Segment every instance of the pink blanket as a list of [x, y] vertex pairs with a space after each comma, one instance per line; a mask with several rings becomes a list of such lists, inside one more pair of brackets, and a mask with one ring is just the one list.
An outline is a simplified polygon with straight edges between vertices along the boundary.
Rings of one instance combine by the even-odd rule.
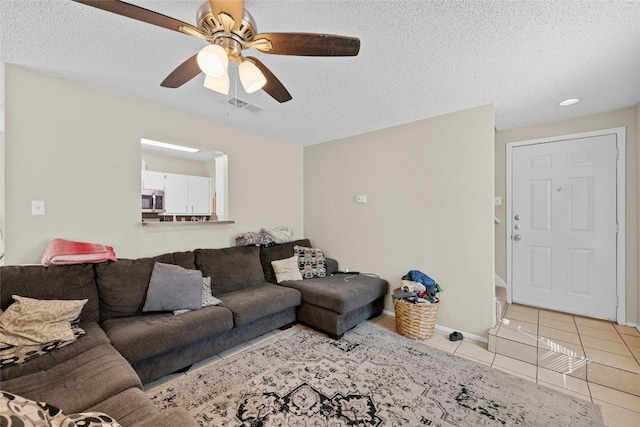
[[99, 244], [88, 243], [72, 241], [56, 238], [49, 243], [42, 258], [42, 265], [47, 266], [86, 263], [97, 263], [109, 260], [116, 261], [116, 256], [112, 247]]

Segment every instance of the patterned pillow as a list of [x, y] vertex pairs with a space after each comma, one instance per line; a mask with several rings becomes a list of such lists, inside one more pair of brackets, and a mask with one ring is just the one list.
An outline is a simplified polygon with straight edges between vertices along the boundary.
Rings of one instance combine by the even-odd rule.
[[44, 344], [54, 341], [68, 341], [76, 339], [71, 326], [71, 322], [78, 318], [84, 306], [88, 300], [41, 300], [12, 295], [14, 301], [0, 317], [0, 343], [17, 346], [40, 344]]
[[[211, 287], [211, 277], [203, 277], [202, 298], [202, 307], [212, 306], [220, 304], [222, 301], [212, 296]], [[172, 314], [177, 315], [181, 314], [194, 310], [184, 309], [180, 309], [178, 310], [174, 310]]]
[[295, 245], [294, 248], [294, 253], [298, 258], [298, 266], [303, 279], [307, 279], [317, 277], [326, 277], [327, 273], [327, 262], [322, 250]]
[[105, 414], [97, 412], [92, 412], [72, 414], [67, 416], [58, 408], [43, 402], [38, 402], [21, 397], [5, 391], [0, 391], [0, 425], [5, 426], [39, 427], [43, 426], [60, 427], [122, 427], [114, 419]]
[[18, 346], [8, 345], [0, 343], [0, 369], [30, 361], [30, 360], [54, 350], [68, 345], [74, 343], [76, 339], [86, 334], [86, 333], [82, 328], [72, 325], [75, 339], [68, 341], [54, 341], [44, 344], [38, 344], [23, 346]]

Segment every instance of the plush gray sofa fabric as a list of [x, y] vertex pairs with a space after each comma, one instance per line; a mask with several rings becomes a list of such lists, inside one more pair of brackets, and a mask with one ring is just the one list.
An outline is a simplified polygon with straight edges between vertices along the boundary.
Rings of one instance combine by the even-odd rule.
[[129, 363], [109, 344], [104, 344], [92, 348], [78, 355], [47, 370], [25, 375], [2, 382], [2, 388], [16, 394], [37, 401], [44, 401], [61, 409], [68, 414], [80, 412], [87, 408], [95, 405], [131, 387], [141, 387], [140, 380]]
[[157, 256], [152, 258], [126, 259], [120, 259], [116, 262], [111, 261], [95, 265], [96, 281], [100, 298], [100, 320], [102, 321], [115, 318], [133, 316], [141, 314], [145, 303], [149, 283], [155, 262], [178, 265], [188, 269], [195, 269], [195, 255], [191, 252], [177, 252]]
[[100, 315], [99, 311], [98, 292], [94, 278], [94, 270], [92, 264], [81, 264], [77, 265], [54, 266], [46, 268], [38, 265], [20, 266], [3, 266], [0, 270], [0, 307], [4, 310], [13, 303], [12, 294], [38, 299], [64, 299], [73, 300], [88, 299], [80, 315], [80, 321], [97, 322]]
[[236, 291], [223, 294], [217, 296], [222, 302], [219, 306], [227, 308], [232, 312], [235, 326], [241, 326], [261, 318], [284, 310], [290, 308], [299, 306], [301, 302], [301, 297], [300, 292], [287, 288], [267, 283], [263, 283], [254, 286]]
[[105, 333], [96, 322], [86, 322], [79, 325], [85, 330], [86, 334], [77, 339], [73, 344], [56, 349], [25, 362], [4, 368], [0, 370], [0, 380], [4, 381], [13, 378], [49, 369], [58, 364], [73, 358], [77, 355], [97, 346], [110, 343], [109, 339]]
[[140, 388], [134, 387], [127, 389], [120, 393], [94, 405], [83, 412], [101, 412], [109, 415], [115, 419], [123, 427], [131, 426], [139, 422], [153, 417], [159, 414], [159, 411]]
[[370, 303], [343, 314], [339, 314], [331, 310], [307, 303], [303, 302], [298, 310], [297, 316], [297, 320], [302, 323], [318, 328], [334, 336], [340, 336], [363, 321], [381, 314], [384, 308], [384, 296]]
[[114, 347], [132, 364], [185, 347], [204, 338], [233, 328], [233, 315], [228, 309], [217, 306], [213, 306], [175, 316], [171, 313], [162, 313], [142, 314], [134, 317], [113, 319], [103, 322], [102, 326], [111, 340]]
[[211, 286], [212, 294], [217, 297], [221, 294], [250, 287], [265, 282], [264, 275], [260, 261], [260, 248], [256, 246], [237, 246], [233, 247], [220, 249], [198, 249], [194, 251], [196, 266], [206, 276], [211, 277]]
[[302, 294], [302, 301], [315, 306], [327, 309], [340, 314], [346, 313], [366, 305], [383, 296], [388, 292], [388, 281], [379, 278], [362, 275], [354, 276], [350, 280], [348, 275], [335, 275], [326, 277], [283, 282], [279, 285], [298, 289]]

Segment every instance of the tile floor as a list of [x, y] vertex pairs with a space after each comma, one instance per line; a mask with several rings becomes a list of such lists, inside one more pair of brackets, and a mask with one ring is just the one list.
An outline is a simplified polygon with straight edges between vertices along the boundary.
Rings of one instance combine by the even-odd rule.
[[[507, 307], [503, 321], [490, 333], [489, 344], [466, 339], [456, 342], [449, 341], [448, 335], [437, 331], [427, 344], [440, 349], [490, 366], [520, 377], [592, 402], [601, 406], [605, 425], [609, 427], [640, 426], [640, 333], [634, 328], [622, 326], [609, 322], [513, 304]], [[395, 330], [395, 317], [382, 316], [372, 321], [390, 330]], [[496, 351], [490, 353], [489, 347]]]
[[[592, 402], [601, 406], [604, 422], [607, 427], [640, 427], [640, 334], [636, 329], [617, 325], [612, 323], [533, 308], [514, 304], [507, 307], [505, 314], [507, 320], [490, 332], [490, 343], [496, 352], [490, 352], [488, 344], [466, 338], [462, 341], [450, 342], [447, 334], [436, 331], [433, 337], [425, 343], [436, 348], [471, 360]], [[237, 353], [276, 337], [284, 331], [273, 331], [192, 366], [186, 373], [172, 374], [144, 386], [146, 391], [182, 375], [187, 375], [204, 366], [221, 361]], [[375, 325], [395, 332], [395, 317], [383, 315], [369, 321]]]

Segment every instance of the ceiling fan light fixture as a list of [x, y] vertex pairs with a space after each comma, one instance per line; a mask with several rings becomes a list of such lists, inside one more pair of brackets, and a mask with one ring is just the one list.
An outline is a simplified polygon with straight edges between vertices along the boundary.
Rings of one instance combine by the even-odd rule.
[[253, 93], [260, 89], [266, 84], [267, 80], [263, 73], [260, 70], [252, 61], [246, 59], [239, 62], [238, 69], [240, 79], [244, 88], [247, 93]]
[[223, 77], [228, 67], [228, 57], [225, 49], [221, 46], [214, 44], [209, 44], [200, 51], [197, 56], [197, 62], [200, 69], [208, 76], [215, 78]]
[[211, 90], [227, 95], [229, 92], [230, 83], [229, 74], [225, 71], [221, 78], [215, 78], [209, 75], [205, 75], [204, 86], [205, 87]]

